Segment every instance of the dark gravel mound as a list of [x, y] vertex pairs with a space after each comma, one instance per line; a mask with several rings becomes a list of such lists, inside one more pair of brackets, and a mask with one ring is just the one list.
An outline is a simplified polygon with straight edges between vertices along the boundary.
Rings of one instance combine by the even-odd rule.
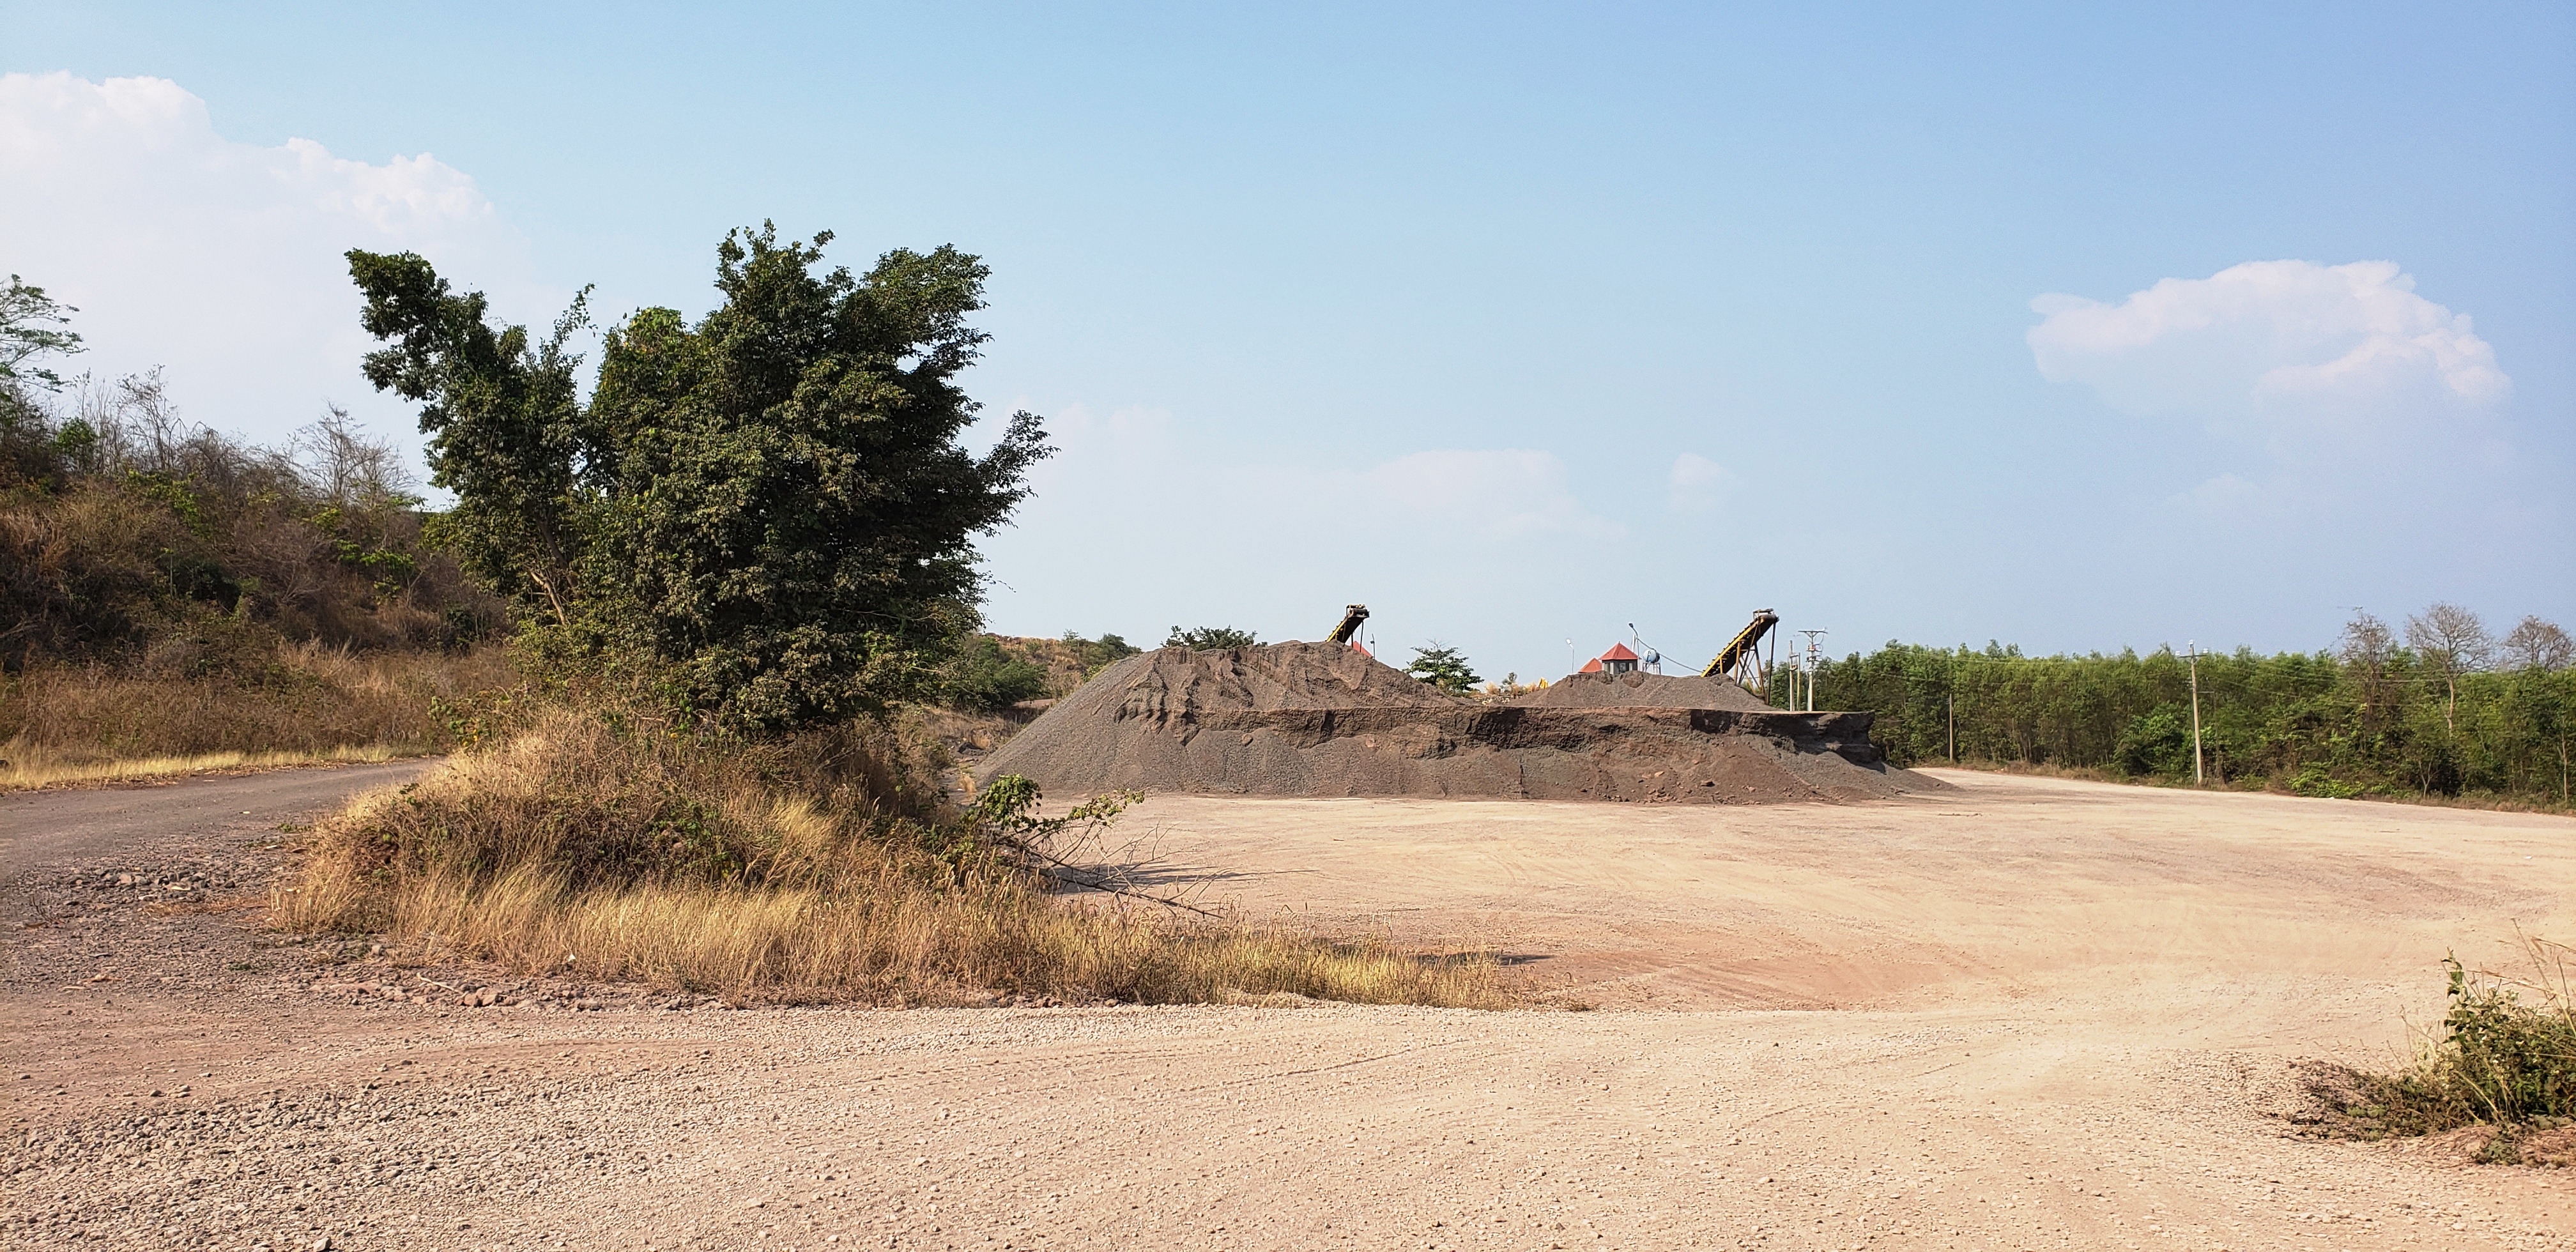
[[1867, 737], [1871, 714], [1789, 713], [1761, 709], [1495, 706], [1449, 696], [1350, 648], [1295, 642], [1203, 652], [1171, 647], [1126, 659], [1090, 680], [1004, 744], [977, 771], [980, 780], [1017, 772], [1064, 799], [1114, 788], [1275, 796], [1395, 796], [1741, 803], [1874, 798], [1941, 785], [1885, 765]]
[[1618, 708], [1711, 709], [1751, 712], [1767, 711], [1768, 705], [1731, 680], [1690, 675], [1664, 675], [1637, 672], [1625, 674], [1592, 673], [1570, 675], [1542, 689], [1516, 697], [1508, 703], [1523, 707], [1560, 708]]

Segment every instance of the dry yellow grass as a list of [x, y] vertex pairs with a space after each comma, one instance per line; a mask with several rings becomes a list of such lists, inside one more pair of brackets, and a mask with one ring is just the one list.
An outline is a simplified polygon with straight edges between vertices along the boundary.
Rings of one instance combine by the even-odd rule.
[[118, 759], [79, 755], [67, 758], [42, 746], [15, 740], [0, 746], [0, 791], [34, 789], [91, 782], [131, 781], [215, 771], [270, 769], [333, 763], [376, 762], [394, 759], [398, 752], [386, 745], [349, 746], [322, 752], [228, 752]]
[[0, 680], [0, 790], [89, 781], [148, 778], [208, 770], [376, 760], [440, 750], [448, 738], [432, 703], [504, 685], [515, 679], [507, 657], [499, 648], [464, 656], [411, 652], [367, 653], [307, 643], [279, 645], [258, 664], [239, 671], [191, 675], [185, 666], [110, 667], [46, 664]]
[[966, 819], [895, 817], [865, 781], [853, 744], [728, 745], [646, 730], [597, 714], [557, 709], [401, 791], [372, 794], [318, 829], [305, 873], [275, 898], [274, 923], [288, 929], [379, 932], [418, 957], [492, 960], [527, 972], [571, 968], [583, 975], [753, 998], [956, 1004], [1000, 993], [1153, 1002], [1209, 1002], [1287, 992], [1322, 999], [1474, 1006], [1506, 1004], [1495, 961], [1481, 954], [1420, 956], [1367, 939], [1332, 940], [1288, 928], [1178, 917], [1154, 906], [1095, 907], [1049, 894], [1042, 879], [993, 854]]

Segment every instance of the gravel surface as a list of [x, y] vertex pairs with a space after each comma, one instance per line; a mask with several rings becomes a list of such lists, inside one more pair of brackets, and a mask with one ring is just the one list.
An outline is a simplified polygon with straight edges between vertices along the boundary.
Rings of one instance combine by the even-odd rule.
[[23, 866], [97, 862], [126, 847], [138, 848], [149, 858], [164, 858], [186, 848], [276, 834], [275, 829], [335, 808], [355, 791], [407, 782], [439, 763], [435, 757], [396, 762], [208, 776], [142, 785], [83, 787], [0, 794], [0, 874], [13, 873]]
[[1761, 712], [1771, 707], [1731, 679], [1685, 674], [1667, 675], [1633, 671], [1623, 674], [1597, 673], [1568, 675], [1543, 688], [1516, 696], [1509, 703], [1530, 707], [1607, 707], [1696, 708]]
[[1479, 925], [1574, 1000], [1667, 1007], [1494, 1013], [1353, 1006], [919, 1010], [757, 1009], [490, 970], [395, 968], [358, 943], [285, 944], [252, 928], [281, 832], [240, 832], [154, 857], [14, 861], [5, 899], [8, 1133], [0, 1154], [0, 1242], [11, 1248], [1029, 1247], [1464, 1248], [2571, 1248], [2568, 1173], [2461, 1165], [2457, 1144], [2345, 1144], [2301, 1137], [2290, 1059], [2384, 1055], [2437, 998], [2441, 941], [2475, 958], [2525, 925], [2563, 935], [2576, 918], [2576, 822], [2506, 815], [1948, 776], [1969, 800], [1653, 811], [1607, 806], [1155, 799], [1142, 812], [1175, 863], [1256, 911], [1300, 902], [1320, 921], [1432, 933]]

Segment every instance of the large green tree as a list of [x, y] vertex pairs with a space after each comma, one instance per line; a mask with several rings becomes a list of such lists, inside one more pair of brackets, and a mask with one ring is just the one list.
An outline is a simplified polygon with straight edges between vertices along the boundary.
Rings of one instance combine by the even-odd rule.
[[532, 344], [525, 327], [491, 324], [482, 292], [458, 294], [417, 254], [382, 255], [353, 249], [346, 255], [364, 300], [361, 327], [391, 345], [364, 357], [363, 369], [374, 386], [419, 402], [433, 484], [455, 493], [456, 505], [441, 521], [439, 534], [468, 568], [521, 606], [569, 626], [581, 594], [574, 580], [587, 544], [585, 513], [614, 468], [604, 442], [579, 403], [576, 384], [580, 358], [566, 349], [569, 336], [585, 322], [579, 298], [544, 342]]
[[643, 309], [609, 333], [590, 403], [570, 394], [569, 317], [545, 347], [528, 349], [523, 331], [485, 327], [480, 296], [453, 297], [418, 257], [350, 257], [369, 302], [368, 329], [397, 342], [369, 359], [371, 377], [423, 399], [436, 481], [459, 495], [457, 530], [474, 534], [500, 568], [527, 580], [561, 617], [623, 656], [644, 660], [689, 702], [751, 729], [780, 729], [847, 716], [913, 692], [976, 620], [975, 536], [997, 529], [1026, 494], [1026, 471], [1048, 452], [1038, 418], [1019, 412], [980, 457], [959, 442], [980, 407], [956, 384], [987, 336], [968, 325], [989, 270], [956, 249], [887, 252], [865, 276], [819, 267], [829, 234], [784, 243], [767, 227], [730, 233], [718, 250], [721, 306], [694, 325], [673, 309]]
[[666, 308], [640, 312], [608, 339], [591, 413], [614, 440], [619, 466], [597, 553], [603, 576], [612, 578], [624, 641], [664, 661], [691, 695], [757, 725], [779, 725], [848, 713], [921, 681], [920, 661], [973, 625], [980, 590], [971, 538], [998, 528], [1026, 494], [1025, 472], [1048, 451], [1036, 416], [1015, 413], [992, 449], [978, 458], [958, 442], [979, 408], [956, 383], [987, 337], [965, 321], [979, 307], [987, 267], [955, 249], [887, 252], [862, 279], [843, 269], [816, 272], [829, 235], [782, 244], [769, 228], [730, 233], [718, 252], [722, 306], [692, 328]]

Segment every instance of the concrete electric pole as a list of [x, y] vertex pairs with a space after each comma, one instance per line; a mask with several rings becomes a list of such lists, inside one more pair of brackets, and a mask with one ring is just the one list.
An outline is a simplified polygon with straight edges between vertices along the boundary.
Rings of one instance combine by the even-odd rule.
[[1823, 629], [1813, 629], [1797, 632], [1807, 636], [1806, 677], [1806, 690], [1807, 711], [1815, 711], [1816, 672], [1820, 661], [1820, 654], [1817, 642], [1818, 637], [1829, 632]]
[[2190, 685], [2192, 709], [2192, 725], [2195, 766], [2195, 785], [2205, 785], [2205, 779], [2203, 759], [2201, 723], [2197, 677], [2197, 658], [2196, 641], [2188, 641], [2187, 647], [2190, 669]]

